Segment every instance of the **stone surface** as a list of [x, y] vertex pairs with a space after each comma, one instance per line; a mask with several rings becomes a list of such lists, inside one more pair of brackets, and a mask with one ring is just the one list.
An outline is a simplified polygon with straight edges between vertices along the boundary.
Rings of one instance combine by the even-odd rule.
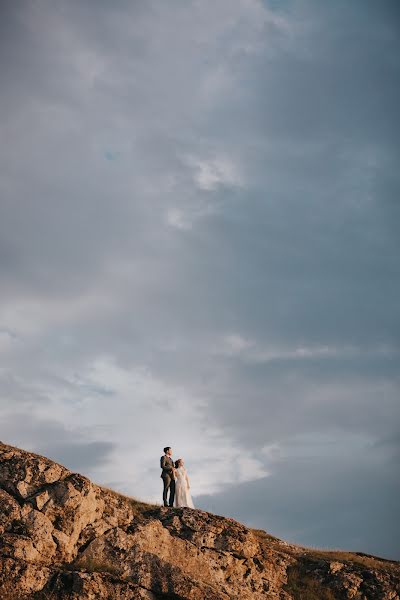
[[147, 505], [95, 485], [87, 479], [45, 458], [0, 443], [0, 599], [5, 600], [86, 599], [202, 600], [257, 599], [286, 600], [333, 600], [399, 600], [400, 568], [398, 563], [355, 554], [319, 552], [288, 544], [263, 532], [250, 530], [234, 520], [191, 509], [172, 509]]

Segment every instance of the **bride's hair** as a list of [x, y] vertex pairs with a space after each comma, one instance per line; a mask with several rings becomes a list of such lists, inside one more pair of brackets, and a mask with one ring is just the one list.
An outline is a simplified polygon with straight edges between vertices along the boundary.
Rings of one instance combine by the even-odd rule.
[[180, 464], [182, 461], [182, 459], [179, 459], [175, 461], [175, 468], [179, 468]]

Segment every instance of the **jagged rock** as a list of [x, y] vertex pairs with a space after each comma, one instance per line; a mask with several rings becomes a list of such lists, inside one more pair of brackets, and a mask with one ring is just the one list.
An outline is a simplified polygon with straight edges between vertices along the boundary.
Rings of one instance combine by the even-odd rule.
[[147, 505], [95, 485], [87, 479], [45, 458], [0, 443], [0, 596], [2, 600], [86, 599], [197, 600], [261, 599], [282, 600], [306, 599], [311, 600], [399, 600], [400, 576], [399, 563], [348, 553], [317, 552], [289, 544], [259, 531], [251, 530], [233, 520], [192, 509], [172, 509]]

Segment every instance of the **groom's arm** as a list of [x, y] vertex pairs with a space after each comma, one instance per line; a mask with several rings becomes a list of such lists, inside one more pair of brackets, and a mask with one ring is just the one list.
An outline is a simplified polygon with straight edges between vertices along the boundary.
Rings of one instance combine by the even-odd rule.
[[161, 459], [161, 468], [165, 471], [167, 471], [171, 473], [172, 475], [173, 469], [172, 465], [167, 462], [167, 458], [166, 456], [162, 456]]

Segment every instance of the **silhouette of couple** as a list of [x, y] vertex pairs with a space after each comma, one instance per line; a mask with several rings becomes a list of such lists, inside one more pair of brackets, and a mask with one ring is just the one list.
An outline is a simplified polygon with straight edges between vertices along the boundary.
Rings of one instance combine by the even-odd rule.
[[172, 447], [164, 447], [164, 454], [160, 460], [160, 465], [162, 470], [161, 477], [163, 480], [163, 502], [164, 506], [175, 507], [185, 507], [194, 508], [190, 490], [190, 485], [188, 476], [183, 459], [179, 459], [174, 462], [172, 458]]

